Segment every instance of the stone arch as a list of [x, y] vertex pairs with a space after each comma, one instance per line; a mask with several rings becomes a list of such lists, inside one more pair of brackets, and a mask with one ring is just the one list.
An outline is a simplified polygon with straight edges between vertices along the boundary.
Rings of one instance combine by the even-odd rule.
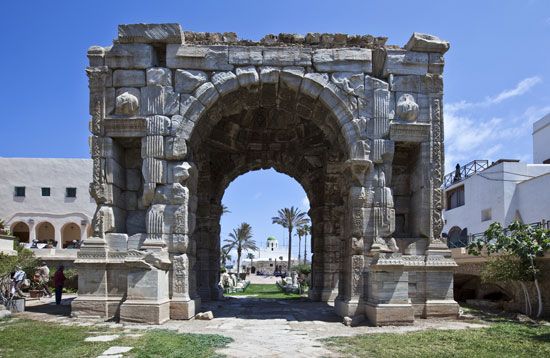
[[36, 227], [36, 238], [39, 242], [43, 242], [46, 243], [50, 241], [54, 241], [55, 239], [55, 229], [54, 225], [47, 221], [43, 221], [39, 223], [38, 223]]
[[71, 243], [74, 241], [79, 241], [81, 238], [81, 229], [78, 224], [71, 222], [67, 222], [69, 223], [64, 224], [61, 229], [61, 239], [62, 247], [65, 248]]
[[20, 242], [29, 242], [30, 238], [30, 229], [28, 225], [24, 222], [20, 221], [13, 223], [10, 228], [10, 230], [13, 236], [17, 237]]
[[299, 102], [300, 98], [307, 98], [328, 111], [320, 118], [311, 113], [310, 118], [329, 136], [335, 137], [348, 155], [357, 141], [361, 139], [361, 120], [355, 118], [347, 103], [353, 101], [329, 80], [328, 74], [313, 73], [309, 74], [304, 74], [299, 71], [274, 68], [263, 68], [259, 74], [254, 67], [248, 67], [244, 69], [237, 68], [236, 74], [231, 71], [214, 73], [210, 82], [206, 82], [189, 95], [182, 101], [181, 110], [182, 119], [177, 130], [177, 137], [188, 139], [189, 143], [193, 146], [200, 142], [200, 138], [205, 136], [218, 119], [239, 110], [240, 101], [232, 101], [236, 106], [226, 107], [216, 116], [211, 117], [215, 120], [204, 123], [204, 118], [218, 102], [226, 96], [230, 100], [242, 96], [242, 92], [252, 91], [257, 93], [258, 106], [266, 96], [262, 95], [261, 91], [274, 91], [275, 98], [286, 89], [296, 94], [296, 106], [301, 105], [306, 110], [306, 106]]

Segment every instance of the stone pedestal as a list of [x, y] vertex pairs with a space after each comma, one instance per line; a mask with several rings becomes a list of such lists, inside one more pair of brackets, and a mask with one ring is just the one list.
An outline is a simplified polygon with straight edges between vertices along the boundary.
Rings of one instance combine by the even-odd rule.
[[401, 254], [389, 253], [375, 253], [368, 268], [367, 283], [367, 301], [365, 307], [365, 313], [371, 324], [379, 326], [386, 325], [411, 325], [414, 321], [414, 311], [409, 299], [408, 280], [408, 272], [404, 271], [404, 263]]
[[339, 316], [344, 317], [349, 316], [347, 317], [352, 317], [356, 315], [362, 314], [364, 309], [363, 304], [357, 299], [343, 300], [337, 298], [334, 302], [335, 311]]
[[106, 240], [99, 238], [89, 238], [85, 240], [81, 249], [78, 253], [75, 261], [75, 265], [79, 273], [78, 278], [78, 296], [71, 304], [72, 315], [79, 317], [99, 317], [107, 319], [118, 318], [120, 306], [126, 290], [126, 274], [127, 270], [124, 264], [125, 251], [111, 251]]
[[423, 318], [440, 317], [457, 318], [459, 313], [459, 305], [454, 299], [453, 279], [454, 269], [457, 265], [451, 255], [451, 251], [445, 246], [438, 249], [429, 248], [427, 251], [426, 260], [425, 283], [425, 305], [422, 316]]
[[120, 322], [133, 322], [151, 324], [160, 324], [170, 320], [170, 308], [168, 271], [163, 270], [152, 267], [150, 269], [136, 268], [130, 268], [128, 274], [127, 299], [122, 305], [120, 311]]
[[193, 318], [200, 309], [201, 301], [200, 299], [191, 299], [187, 301], [176, 300], [172, 299], [170, 303], [170, 319], [179, 320], [187, 320]]

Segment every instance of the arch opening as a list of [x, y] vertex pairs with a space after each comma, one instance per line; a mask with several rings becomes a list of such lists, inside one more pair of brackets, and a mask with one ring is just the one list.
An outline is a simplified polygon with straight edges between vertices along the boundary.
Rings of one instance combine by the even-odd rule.
[[11, 226], [10, 230], [13, 236], [17, 237], [20, 243], [21, 242], [26, 242], [28, 243], [30, 239], [30, 231], [29, 226], [25, 223], [21, 221], [17, 222], [16, 222]]
[[46, 243], [55, 241], [55, 230], [54, 225], [49, 222], [45, 221], [40, 223], [36, 226], [36, 239], [40, 242]]
[[67, 223], [62, 227], [61, 232], [61, 239], [63, 248], [76, 248], [78, 242], [81, 238], [81, 230], [78, 224], [70, 222], [72, 223]]
[[[339, 222], [343, 203], [341, 191], [343, 164], [348, 156], [345, 139], [332, 112], [318, 100], [292, 89], [281, 81], [271, 86], [243, 88], [221, 97], [198, 119], [190, 139], [190, 157], [197, 168], [196, 188], [197, 206], [196, 229], [193, 235], [196, 242], [197, 267], [196, 278], [198, 293], [202, 300], [218, 299], [221, 295], [218, 285], [219, 280], [220, 242], [222, 206], [222, 197], [229, 184], [242, 174], [255, 170], [272, 168], [295, 179], [303, 188], [310, 202], [311, 242], [315, 243], [318, 236], [324, 243], [312, 246], [312, 289], [309, 296], [316, 300], [333, 300], [338, 294], [339, 266], [327, 263], [339, 262], [341, 240]], [[272, 262], [271, 270], [286, 268], [287, 264], [278, 260], [276, 265]]]

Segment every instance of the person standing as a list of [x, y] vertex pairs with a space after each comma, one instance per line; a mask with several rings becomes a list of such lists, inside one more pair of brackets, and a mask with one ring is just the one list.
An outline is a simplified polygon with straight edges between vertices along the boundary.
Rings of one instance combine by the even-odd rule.
[[39, 282], [40, 286], [43, 291], [43, 293], [49, 297], [53, 297], [48, 287], [49, 280], [50, 270], [46, 263], [46, 262], [43, 261], [40, 267], [38, 267], [37, 272], [39, 276]]
[[60, 305], [61, 304], [62, 292], [64, 284], [64, 282], [66, 278], [64, 274], [64, 266], [60, 265], [54, 275], [55, 294], [56, 304], [56, 305]]
[[13, 276], [14, 293], [18, 295], [20, 297], [26, 297], [26, 295], [21, 290], [26, 277], [26, 274], [22, 269], [20, 266], [16, 267], [16, 271]]

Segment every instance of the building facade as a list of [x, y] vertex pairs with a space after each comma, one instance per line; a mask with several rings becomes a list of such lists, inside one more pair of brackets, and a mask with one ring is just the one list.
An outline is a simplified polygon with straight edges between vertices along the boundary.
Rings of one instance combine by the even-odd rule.
[[[267, 237], [265, 248], [260, 248], [256, 251], [251, 252], [254, 256], [253, 260], [246, 259], [248, 253], [244, 254], [245, 260], [241, 259], [241, 265], [248, 271], [253, 274], [257, 271], [267, 274], [272, 274], [277, 271], [280, 272], [288, 272], [287, 263], [288, 265], [288, 246], [280, 246], [278, 240], [274, 237]], [[291, 266], [299, 263], [298, 260], [294, 256], [295, 252], [291, 258]]]
[[448, 238], [450, 248], [466, 246], [471, 235], [482, 233], [495, 221], [507, 226], [516, 220], [526, 224], [539, 223], [544, 223], [550, 220], [550, 147], [550, 114], [533, 124], [533, 152], [534, 164], [523, 163], [518, 160], [500, 160], [489, 165], [488, 161], [474, 161], [445, 176], [445, 184], [446, 204], [444, 213], [445, 223], [443, 231]]
[[89, 236], [92, 218], [96, 207], [95, 201], [90, 197], [89, 186], [92, 176], [92, 161], [88, 159], [24, 158], [0, 158], [0, 219], [4, 220], [11, 233], [18, 238], [20, 242], [29, 244], [36, 240], [41, 244], [60, 249], [70, 247], [75, 243]]

